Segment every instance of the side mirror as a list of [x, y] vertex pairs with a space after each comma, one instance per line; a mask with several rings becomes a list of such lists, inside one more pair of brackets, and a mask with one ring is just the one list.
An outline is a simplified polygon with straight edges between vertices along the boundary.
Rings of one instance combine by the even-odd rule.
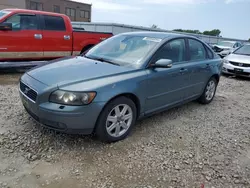
[[160, 68], [171, 68], [172, 66], [172, 62], [173, 64], [172, 60], [168, 59], [161, 59], [156, 62], [156, 63], [151, 65], [151, 67]]
[[11, 31], [12, 29], [12, 23], [1, 23], [0, 26], [0, 30], [3, 31]]

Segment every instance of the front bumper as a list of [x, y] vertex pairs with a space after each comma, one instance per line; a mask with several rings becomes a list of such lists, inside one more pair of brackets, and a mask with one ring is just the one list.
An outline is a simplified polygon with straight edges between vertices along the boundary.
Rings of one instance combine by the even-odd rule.
[[24, 95], [20, 91], [20, 95], [24, 107], [30, 116], [34, 118], [38, 122], [44, 126], [57, 131], [73, 134], [91, 134], [94, 130], [97, 119], [102, 109], [105, 104], [103, 103], [93, 103], [89, 105], [85, 106], [67, 106], [48, 102], [38, 105], [30, 100]]
[[[222, 72], [226, 74], [235, 75], [245, 77], [250, 77], [250, 67], [242, 67], [233, 65], [229, 63], [227, 64], [224, 63], [223, 65]], [[238, 68], [238, 70], [240, 69], [241, 71], [237, 71]]]
[[37, 99], [33, 100], [27, 96], [19, 88], [20, 97], [24, 107], [29, 114], [38, 122], [47, 127], [61, 132], [83, 134], [90, 134], [93, 132], [97, 120], [99, 115], [105, 104], [105, 102], [92, 102], [91, 104], [83, 106], [70, 106], [52, 103], [48, 102], [49, 96], [53, 89], [50, 88], [42, 83], [25, 74], [22, 78], [22, 82], [28, 86], [33, 86], [34, 90], [36, 90], [37, 94]]

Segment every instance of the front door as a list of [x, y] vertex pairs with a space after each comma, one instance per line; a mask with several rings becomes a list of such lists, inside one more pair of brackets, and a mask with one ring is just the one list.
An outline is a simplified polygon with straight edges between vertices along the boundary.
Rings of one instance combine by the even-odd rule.
[[185, 40], [183, 39], [176, 39], [171, 41], [164, 45], [161, 49], [157, 51], [153, 58], [152, 63], [154, 63], [160, 59], [170, 59], [174, 62], [171, 68], [152, 68], [148, 69], [148, 86], [146, 104], [146, 114], [159, 110], [167, 108], [182, 102], [184, 96], [187, 91], [188, 93], [189, 85], [190, 72], [187, 68], [186, 57], [187, 59]]
[[35, 14], [15, 14], [5, 20], [3, 23], [12, 23], [12, 31], [0, 31], [0, 60], [4, 60], [27, 59], [38, 59], [43, 57], [42, 33], [39, 26], [39, 22]]
[[43, 39], [44, 53], [44, 57], [49, 58], [53, 58], [66, 56], [70, 56], [72, 51], [72, 45], [73, 41], [72, 36], [72, 31], [68, 28], [67, 27], [63, 18], [64, 17], [58, 16], [54, 16], [44, 15], [40, 17], [43, 21]]

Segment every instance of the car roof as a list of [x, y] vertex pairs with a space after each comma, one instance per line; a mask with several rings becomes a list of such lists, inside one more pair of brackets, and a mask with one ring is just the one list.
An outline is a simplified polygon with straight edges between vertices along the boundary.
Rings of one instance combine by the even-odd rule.
[[62, 16], [66, 16], [63, 14], [50, 12], [42, 11], [34, 10], [22, 9], [14, 8], [10, 8], [8, 9], [3, 9], [2, 11], [16, 12], [21, 13], [27, 13], [40, 14], [44, 14], [49, 15], [60, 16], [58, 15]]
[[164, 39], [168, 38], [183, 37], [196, 38], [196, 39], [198, 38], [187, 35], [167, 32], [154, 32], [146, 31], [148, 32], [144, 31], [146, 32], [141, 31], [143, 32], [136, 32], [122, 33], [121, 35], [137, 36], [149, 37], [156, 38]]

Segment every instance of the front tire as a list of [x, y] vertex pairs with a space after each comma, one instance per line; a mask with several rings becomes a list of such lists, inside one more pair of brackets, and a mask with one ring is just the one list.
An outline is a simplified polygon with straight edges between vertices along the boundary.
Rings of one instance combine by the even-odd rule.
[[130, 99], [126, 97], [118, 97], [107, 104], [101, 113], [98, 119], [95, 132], [98, 138], [103, 141], [106, 142], [114, 142], [119, 141], [127, 137], [135, 123], [137, 115], [137, 111], [134, 102]]
[[212, 102], [213, 99], [215, 95], [218, 83], [216, 79], [213, 77], [211, 77], [207, 83], [207, 85], [206, 85], [202, 95], [201, 96], [198, 100], [201, 104], [210, 104], [208, 103]]

